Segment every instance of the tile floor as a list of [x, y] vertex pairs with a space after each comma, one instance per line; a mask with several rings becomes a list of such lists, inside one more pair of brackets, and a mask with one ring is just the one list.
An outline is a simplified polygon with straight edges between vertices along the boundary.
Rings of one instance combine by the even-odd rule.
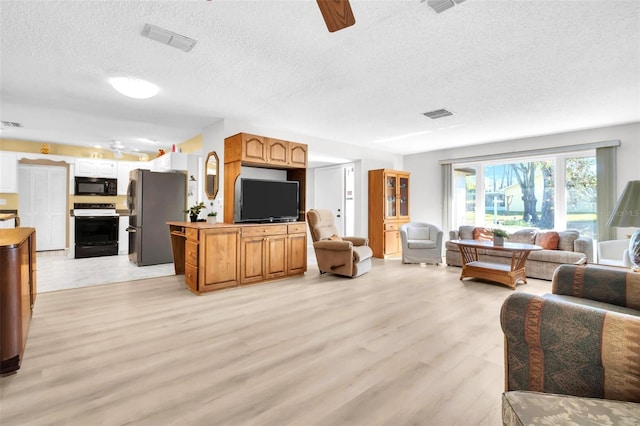
[[82, 259], [75, 259], [68, 256], [65, 250], [58, 252], [37, 252], [36, 268], [37, 272], [37, 287], [39, 293], [96, 285], [164, 276], [173, 275], [174, 271], [173, 263], [138, 267], [133, 263], [129, 261], [128, 255], [107, 256]]
[[[174, 268], [173, 263], [138, 267], [128, 259], [128, 255], [107, 256], [82, 259], [75, 259], [68, 256], [67, 251], [37, 252], [37, 289], [39, 293], [134, 280], [174, 275]], [[308, 248], [308, 266], [313, 267], [316, 263], [315, 255], [312, 248]]]

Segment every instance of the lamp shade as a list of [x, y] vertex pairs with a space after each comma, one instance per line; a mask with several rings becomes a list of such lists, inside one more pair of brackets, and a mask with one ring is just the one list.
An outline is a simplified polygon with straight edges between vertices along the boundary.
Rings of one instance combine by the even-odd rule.
[[629, 181], [626, 186], [617, 202], [615, 207], [607, 223], [607, 226], [622, 227], [640, 227], [640, 180], [633, 181]]

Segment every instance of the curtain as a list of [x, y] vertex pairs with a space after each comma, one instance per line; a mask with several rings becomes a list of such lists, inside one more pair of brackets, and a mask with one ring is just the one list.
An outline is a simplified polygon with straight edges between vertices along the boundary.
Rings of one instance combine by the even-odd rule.
[[447, 239], [452, 226], [452, 205], [453, 199], [452, 184], [453, 186], [452, 177], [452, 163], [441, 164], [442, 199], [442, 223], [445, 241]]
[[615, 227], [607, 227], [607, 222], [614, 209], [616, 202], [616, 169], [616, 161], [617, 147], [615, 146], [596, 148], [597, 187], [597, 229], [598, 231], [597, 240], [602, 241], [617, 239]]

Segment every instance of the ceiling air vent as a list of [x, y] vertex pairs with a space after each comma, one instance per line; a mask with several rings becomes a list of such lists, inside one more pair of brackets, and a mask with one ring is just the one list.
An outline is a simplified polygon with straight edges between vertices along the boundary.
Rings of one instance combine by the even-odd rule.
[[21, 123], [16, 122], [2, 121], [2, 126], [8, 128], [21, 128], [23, 127]]
[[[437, 13], [440, 13], [454, 6], [454, 4], [459, 4], [466, 0], [427, 0], [427, 4]], [[421, 1], [424, 2], [424, 0]]]
[[445, 109], [440, 109], [432, 111], [423, 113], [426, 117], [433, 119], [437, 119], [453, 115], [453, 113]]
[[145, 24], [141, 34], [146, 37], [164, 44], [177, 48], [186, 52], [190, 52], [197, 42], [198, 41], [190, 38], [150, 24]]

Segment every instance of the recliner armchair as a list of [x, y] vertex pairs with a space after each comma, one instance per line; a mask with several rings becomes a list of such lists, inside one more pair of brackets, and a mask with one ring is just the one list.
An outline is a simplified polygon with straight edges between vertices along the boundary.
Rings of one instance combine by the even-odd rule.
[[368, 245], [368, 238], [360, 237], [340, 237], [334, 224], [334, 216], [330, 210], [312, 209], [307, 212], [307, 220], [320, 273], [329, 272], [338, 275], [353, 277], [360, 276], [371, 269], [373, 251]]
[[443, 231], [437, 226], [428, 223], [420, 222], [409, 222], [400, 226], [400, 233], [402, 248], [402, 263], [433, 263], [437, 264], [442, 263], [442, 255]]

